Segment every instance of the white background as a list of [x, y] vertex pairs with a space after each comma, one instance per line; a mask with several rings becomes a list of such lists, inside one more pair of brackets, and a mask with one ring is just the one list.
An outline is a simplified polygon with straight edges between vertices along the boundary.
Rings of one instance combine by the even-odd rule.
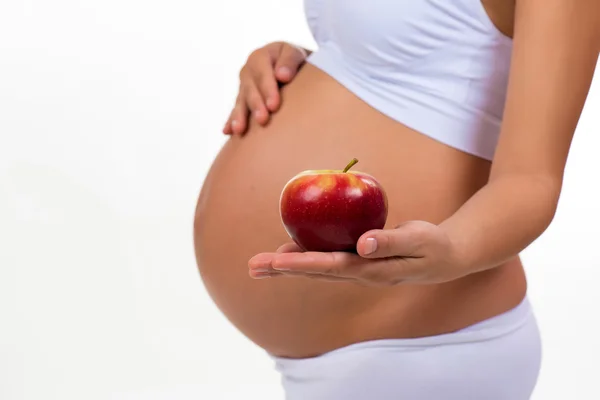
[[[42, 399], [200, 399], [281, 398], [282, 393], [270, 360], [226, 321], [207, 296], [196, 270], [192, 242], [192, 220], [197, 194], [211, 161], [226, 138], [220, 132], [236, 92], [238, 71], [250, 50], [274, 40], [289, 40], [312, 48], [313, 42], [305, 24], [301, 0], [207, 1], [197, 0], [0, 0], [0, 400]], [[524, 253], [530, 284], [530, 293], [544, 336], [544, 365], [534, 399], [600, 399], [597, 381], [600, 328], [599, 184], [600, 158], [600, 78], [598, 73], [573, 144], [560, 208], [552, 227]]]

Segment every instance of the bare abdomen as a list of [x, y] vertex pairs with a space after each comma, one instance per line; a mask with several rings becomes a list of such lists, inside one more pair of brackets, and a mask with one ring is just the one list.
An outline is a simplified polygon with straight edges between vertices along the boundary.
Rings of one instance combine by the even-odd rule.
[[[314, 355], [351, 342], [378, 337], [423, 335], [458, 328], [463, 324], [495, 312], [491, 308], [505, 309], [516, 303], [524, 285], [520, 265], [514, 265], [445, 285], [385, 288], [370, 288], [344, 283], [321, 282], [302, 278], [276, 278], [255, 281], [248, 276], [247, 260], [258, 252], [273, 251], [289, 239], [280, 220], [278, 200], [283, 186], [294, 174], [309, 169], [341, 169], [353, 157], [359, 158], [360, 170], [375, 176], [386, 189], [389, 204], [388, 229], [411, 218], [439, 222], [450, 215], [486, 182], [490, 163], [450, 148], [390, 120], [361, 101], [329, 77], [310, 65], [306, 65], [291, 85], [284, 87], [282, 107], [267, 127], [252, 126], [246, 136], [231, 138], [218, 155], [204, 183], [196, 211], [195, 243], [199, 269], [207, 289], [219, 308], [241, 331], [260, 346], [275, 354], [296, 357]], [[518, 294], [499, 301], [497, 296], [512, 291]], [[470, 301], [476, 297], [480, 306], [473, 306]]]

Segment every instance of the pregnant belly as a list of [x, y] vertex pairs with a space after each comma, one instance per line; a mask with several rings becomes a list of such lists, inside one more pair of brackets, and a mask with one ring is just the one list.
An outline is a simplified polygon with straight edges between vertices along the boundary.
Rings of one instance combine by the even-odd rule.
[[486, 304], [481, 298], [508, 288], [500, 282], [515, 282], [513, 268], [506, 271], [500, 269], [443, 285], [410, 287], [369, 288], [346, 283], [323, 282], [302, 278], [280, 278], [254, 280], [249, 277], [247, 262], [256, 253], [274, 250], [289, 239], [280, 220], [279, 199], [282, 188], [293, 175], [305, 169], [342, 169], [353, 156], [359, 159], [359, 169], [376, 177], [387, 191], [389, 205], [388, 228], [410, 219], [419, 219], [437, 223], [449, 216], [486, 182], [490, 163], [450, 148], [389, 119], [364, 103], [327, 75], [308, 64], [282, 92], [283, 105], [265, 128], [252, 123], [246, 136], [230, 138], [217, 156], [204, 183], [197, 206], [194, 235], [198, 266], [207, 291], [220, 309], [238, 329], [258, 345], [277, 355], [293, 357], [315, 355], [352, 342], [371, 338], [430, 334], [458, 328], [470, 318], [475, 319], [490, 311], [475, 312], [464, 306], [476, 298], [479, 304]]

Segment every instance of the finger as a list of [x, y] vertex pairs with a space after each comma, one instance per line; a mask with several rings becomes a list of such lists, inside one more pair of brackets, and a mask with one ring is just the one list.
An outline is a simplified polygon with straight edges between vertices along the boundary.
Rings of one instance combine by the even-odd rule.
[[279, 277], [283, 276], [283, 273], [275, 271], [259, 272], [253, 270], [249, 270], [249, 276], [254, 279], [265, 279], [273, 277]]
[[224, 126], [222, 130], [222, 133], [226, 135], [232, 135], [233, 131], [232, 130], [230, 121], [228, 120]]
[[306, 51], [300, 47], [289, 44], [284, 44], [281, 48], [279, 56], [275, 64], [275, 76], [280, 82], [287, 83], [292, 80], [305, 60], [307, 56]]
[[251, 258], [248, 262], [249, 272], [251, 276], [272, 273], [280, 274], [282, 273], [273, 269], [271, 263], [276, 254], [282, 253], [299, 252], [303, 251], [296, 243], [292, 242], [284, 244], [277, 249], [276, 253], [262, 253], [258, 254]]
[[357, 276], [355, 270], [368, 261], [354, 254], [342, 252], [329, 252], [325, 253], [317, 252], [309, 252], [299, 253], [296, 252], [292, 253], [276, 253], [270, 259], [270, 265], [274, 270], [281, 271], [292, 271], [308, 273], [317, 273], [331, 276], [346, 277], [350, 277]]
[[327, 277], [332, 279], [339, 278], [364, 284], [382, 286], [391, 286], [403, 282], [408, 276], [409, 267], [407, 259], [395, 257], [378, 260], [369, 260], [354, 254], [341, 252], [326, 253], [306, 252], [304, 253], [276, 253], [269, 256], [269, 265], [273, 270], [281, 272], [285, 275], [299, 275], [304, 274], [309, 277], [323, 279]]
[[421, 250], [430, 232], [429, 224], [418, 221], [403, 223], [394, 229], [374, 230], [367, 232], [360, 237], [357, 243], [357, 252], [361, 257], [370, 258], [403, 257], [408, 258], [412, 257], [417, 258], [423, 256]]
[[265, 106], [268, 111], [272, 112], [276, 111], [280, 104], [279, 88], [273, 70], [273, 66], [269, 64], [267, 67], [260, 69], [255, 69], [254, 74], [254, 80], [262, 98]]
[[276, 251], [276, 253], [281, 253], [300, 252], [304, 252], [304, 251], [300, 246], [293, 242], [291, 242], [283, 245], [279, 247]]
[[261, 125], [266, 123], [268, 120], [269, 114], [263, 99], [259, 91], [257, 86], [252, 82], [246, 82], [245, 87], [244, 94], [247, 107], [252, 114], [256, 121], [260, 123]]
[[231, 124], [233, 117], [233, 111], [231, 112], [226, 122], [222, 131], [223, 133], [227, 135], [231, 135], [233, 134], [233, 130]]
[[246, 130], [248, 118], [248, 109], [246, 103], [244, 99], [244, 94], [241, 88], [232, 113], [231, 120], [231, 129], [233, 134], [243, 134]]
[[249, 272], [249, 276], [254, 279], [265, 279], [275, 277], [300, 278], [304, 278], [318, 280], [328, 282], [350, 282], [359, 283], [355, 278], [350, 278], [331, 276], [315, 273], [309, 273], [290, 271], [282, 272], [278, 271], [258, 272], [251, 270]]
[[267, 253], [257, 256], [256, 263], [264, 268], [283, 273], [283, 276], [294, 275], [303, 275], [320, 279], [329, 278], [333, 279], [338, 278], [366, 285], [385, 286], [393, 286], [412, 279], [419, 269], [418, 259], [398, 257], [392, 257], [376, 260], [370, 260], [355, 254], [342, 252], [324, 253], [310, 252], [302, 253]]
[[258, 272], [264, 272], [273, 271], [272, 265], [272, 261], [277, 253], [261, 253], [252, 257], [248, 262], [248, 266], [251, 271]]
[[283, 271], [281, 272], [276, 272], [279, 276], [283, 277], [296, 278], [305, 278], [323, 281], [328, 282], [358, 282], [356, 278], [343, 277], [327, 275], [318, 273], [313, 273], [293, 271]]
[[[274, 66], [277, 54], [279, 53], [279, 48], [283, 45], [280, 43], [273, 43], [252, 53], [248, 60], [247, 66], [243, 74], [243, 79], [251, 81], [257, 89], [262, 99], [262, 103], [267, 110], [273, 111], [279, 106], [279, 90], [276, 79], [274, 75]], [[263, 124], [267, 122], [269, 114], [267, 112], [263, 118], [258, 121]]]

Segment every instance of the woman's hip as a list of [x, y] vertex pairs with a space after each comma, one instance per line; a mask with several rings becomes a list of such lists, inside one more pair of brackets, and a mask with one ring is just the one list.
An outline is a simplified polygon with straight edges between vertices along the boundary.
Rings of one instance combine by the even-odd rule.
[[541, 362], [541, 340], [534, 314], [526, 297], [518, 306], [504, 313], [452, 333], [412, 339], [389, 339], [366, 341], [340, 348], [317, 357], [298, 359], [273, 357], [277, 369], [281, 374], [287, 400], [309, 399], [314, 400], [358, 400], [374, 398], [380, 400], [404, 399], [415, 400], [482, 400], [522, 400], [529, 399], [537, 381]]

